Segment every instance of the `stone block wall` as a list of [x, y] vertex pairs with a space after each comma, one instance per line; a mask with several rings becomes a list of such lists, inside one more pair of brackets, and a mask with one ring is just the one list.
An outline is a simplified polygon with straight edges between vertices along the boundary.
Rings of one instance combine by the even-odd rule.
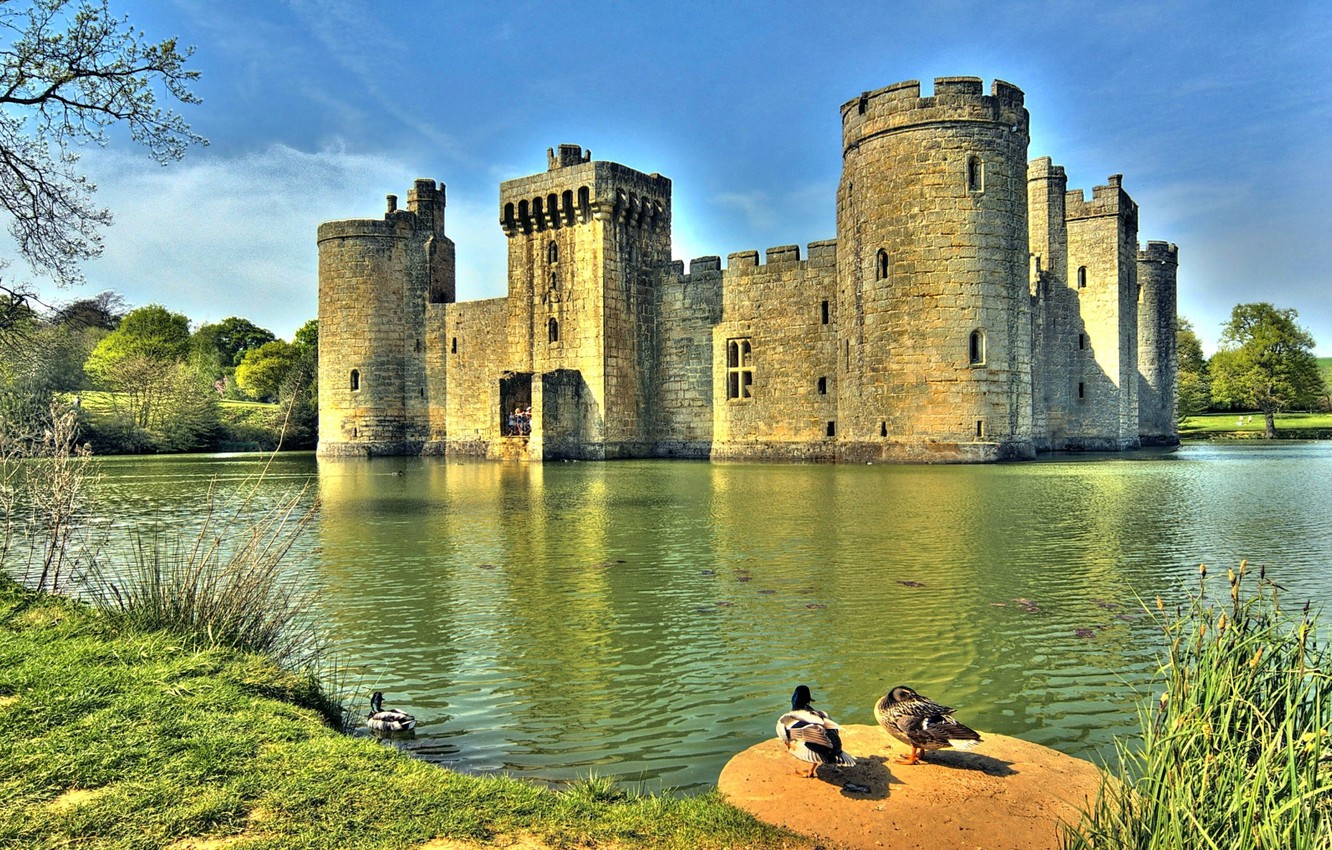
[[[721, 320], [713, 330], [713, 457], [829, 461], [837, 457], [837, 384], [836, 241], [810, 243], [808, 260], [801, 260], [798, 245], [769, 248], [761, 265], [756, 251], [730, 254], [723, 280]], [[748, 348], [732, 357], [732, 345], [748, 344]]]
[[449, 304], [444, 309], [444, 333], [439, 342], [445, 352], [448, 392], [446, 405], [448, 426], [446, 437], [448, 454], [487, 456], [492, 446], [502, 435], [500, 379], [509, 366], [507, 349], [502, 343], [508, 331], [509, 298], [497, 299]]
[[655, 445], [652, 456], [708, 458], [713, 444], [714, 368], [713, 328], [721, 321], [723, 277], [718, 257], [693, 259], [687, 275], [682, 262], [672, 263], [657, 285], [657, 314], [659, 324], [656, 379], [652, 425]]

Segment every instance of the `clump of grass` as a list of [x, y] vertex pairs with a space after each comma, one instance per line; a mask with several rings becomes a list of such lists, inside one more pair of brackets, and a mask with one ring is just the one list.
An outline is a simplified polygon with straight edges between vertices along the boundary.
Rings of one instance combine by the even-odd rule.
[[1068, 848], [1304, 848], [1332, 848], [1332, 681], [1326, 648], [1319, 645], [1317, 613], [1306, 606], [1294, 613], [1280, 606], [1277, 586], [1261, 572], [1252, 590], [1245, 562], [1237, 570], [1228, 570], [1228, 599], [1210, 596], [1206, 567], [1202, 567], [1199, 589], [1172, 615], [1157, 601], [1169, 649], [1159, 673], [1165, 687], [1156, 704], [1142, 709], [1142, 737], [1137, 746], [1119, 745], [1122, 776], [1108, 777], [1082, 823], [1066, 832], [1064, 846]]
[[318, 588], [297, 582], [283, 566], [284, 560], [315, 517], [316, 505], [301, 490], [266, 508], [253, 508], [249, 496], [228, 512], [217, 510], [214, 493], [197, 532], [189, 534], [176, 529], [156, 529], [136, 535], [126, 568], [116, 573], [99, 565], [87, 586], [93, 601], [139, 630], [163, 630], [212, 646], [221, 646], [265, 655], [291, 671], [315, 667], [323, 656], [324, 643], [314, 623]]

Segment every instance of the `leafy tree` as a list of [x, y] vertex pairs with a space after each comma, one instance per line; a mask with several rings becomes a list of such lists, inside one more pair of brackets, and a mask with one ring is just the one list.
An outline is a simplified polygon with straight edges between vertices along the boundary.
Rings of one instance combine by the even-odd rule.
[[92, 202], [95, 186], [79, 173], [77, 147], [87, 144], [106, 145], [108, 129], [120, 125], [161, 164], [181, 158], [189, 144], [207, 144], [173, 111], [159, 106], [159, 92], [187, 105], [201, 102], [188, 88], [200, 73], [183, 67], [193, 49], [179, 50], [174, 38], [151, 44], [124, 18], [113, 16], [107, 0], [30, 0], [26, 2], [0, 1], [0, 204], [11, 218], [10, 228], [19, 252], [37, 272], [51, 275], [60, 284], [82, 283], [81, 262], [102, 252], [100, 228], [111, 222], [110, 212]]
[[195, 334], [195, 345], [203, 352], [211, 351], [216, 352], [218, 361], [223, 368], [233, 368], [239, 365], [246, 352], [278, 339], [271, 331], [256, 325], [246, 319], [232, 316], [215, 324], [204, 324]]
[[1323, 390], [1323, 383], [1312, 351], [1315, 343], [1311, 335], [1295, 323], [1299, 313], [1293, 309], [1278, 309], [1267, 303], [1237, 304], [1228, 323], [1224, 326], [1219, 349], [1210, 362], [1213, 398], [1224, 403], [1247, 405], [1263, 412], [1266, 436], [1273, 439], [1276, 435], [1274, 415], [1279, 410], [1312, 406]]
[[1178, 415], [1181, 419], [1204, 412], [1211, 407], [1211, 377], [1201, 343], [1188, 319], [1181, 317], [1177, 319], [1177, 401]]
[[175, 380], [175, 366], [186, 358], [190, 344], [189, 321], [184, 315], [170, 312], [160, 305], [151, 305], [134, 310], [126, 315], [117, 329], [99, 342], [85, 364], [86, 372], [108, 389], [123, 395], [132, 424], [143, 429], [151, 429], [160, 413], [157, 407], [169, 394]]
[[271, 401], [277, 398], [279, 388], [298, 360], [298, 354], [293, 345], [281, 340], [274, 340], [247, 352], [236, 369], [236, 380], [241, 389], [254, 399]]

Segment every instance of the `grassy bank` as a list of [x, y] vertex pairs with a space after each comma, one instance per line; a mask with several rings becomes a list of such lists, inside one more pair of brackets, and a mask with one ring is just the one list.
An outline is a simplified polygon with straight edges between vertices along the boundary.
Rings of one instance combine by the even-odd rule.
[[[1209, 414], [1186, 417], [1179, 427], [1179, 436], [1185, 440], [1240, 439], [1264, 439], [1264, 421], [1261, 413], [1238, 414], [1234, 413], [1220, 414]], [[1278, 413], [1274, 419], [1279, 439], [1332, 439], [1332, 413]]]
[[763, 825], [725, 804], [714, 794], [691, 798], [633, 795], [594, 779], [559, 794], [512, 779], [463, 776], [410, 758], [393, 748], [333, 730], [321, 718], [322, 695], [309, 677], [285, 672], [264, 656], [198, 644], [166, 632], [140, 629], [103, 612], [50, 595], [31, 593], [0, 576], [0, 765], [0, 847], [185, 848], [189, 839], [228, 839], [210, 848], [412, 848], [440, 838], [480, 843], [500, 835], [533, 837], [551, 846], [688, 847], [805, 846], [802, 841]]

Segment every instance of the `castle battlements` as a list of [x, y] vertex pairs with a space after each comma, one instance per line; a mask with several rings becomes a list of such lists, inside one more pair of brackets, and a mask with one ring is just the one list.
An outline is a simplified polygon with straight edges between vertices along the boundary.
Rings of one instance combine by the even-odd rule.
[[583, 152], [580, 146], [563, 144], [557, 149], [547, 149], [548, 167], [547, 172], [501, 183], [500, 226], [507, 237], [587, 224], [590, 220], [615, 221], [653, 231], [669, 229], [670, 181], [658, 174], [645, 174], [617, 163], [591, 160], [591, 151]]
[[982, 79], [974, 77], [935, 77], [933, 95], [922, 97], [919, 80], [909, 80], [865, 93], [841, 106], [844, 147], [850, 147], [872, 137], [917, 125], [962, 121], [983, 122], [1005, 125], [1025, 135], [1028, 131], [1028, 114], [1024, 106], [1024, 94], [1020, 89], [1004, 81], [994, 80], [989, 96], [984, 93]]
[[1067, 219], [1080, 219], [1124, 214], [1133, 216], [1136, 220], [1137, 205], [1122, 188], [1122, 174], [1109, 175], [1106, 185], [1094, 186], [1091, 201], [1086, 198], [1084, 190], [1078, 189], [1067, 191], [1065, 198]]
[[1138, 262], [1152, 262], [1171, 265], [1178, 265], [1178, 248], [1175, 244], [1162, 241], [1147, 241], [1145, 249], [1138, 250]]
[[1024, 92], [1005, 81], [962, 76], [936, 78], [928, 96], [916, 79], [865, 92], [840, 108], [844, 144], [834, 238], [678, 260], [672, 258], [672, 182], [565, 143], [546, 149], [545, 169], [499, 185], [498, 224], [507, 238], [507, 296], [459, 303], [455, 299], [455, 247], [444, 232], [445, 186], [416, 179], [402, 208], [390, 194], [382, 218], [326, 222], [319, 227], [320, 455], [442, 454], [532, 460], [668, 457], [835, 462], [980, 462], [1026, 458], [1051, 450], [1111, 451], [1177, 441], [1174, 412], [1176, 245], [1137, 241], [1137, 206], [1116, 175], [1090, 192], [1068, 191], [1066, 170], [1048, 157], [1031, 158]]

